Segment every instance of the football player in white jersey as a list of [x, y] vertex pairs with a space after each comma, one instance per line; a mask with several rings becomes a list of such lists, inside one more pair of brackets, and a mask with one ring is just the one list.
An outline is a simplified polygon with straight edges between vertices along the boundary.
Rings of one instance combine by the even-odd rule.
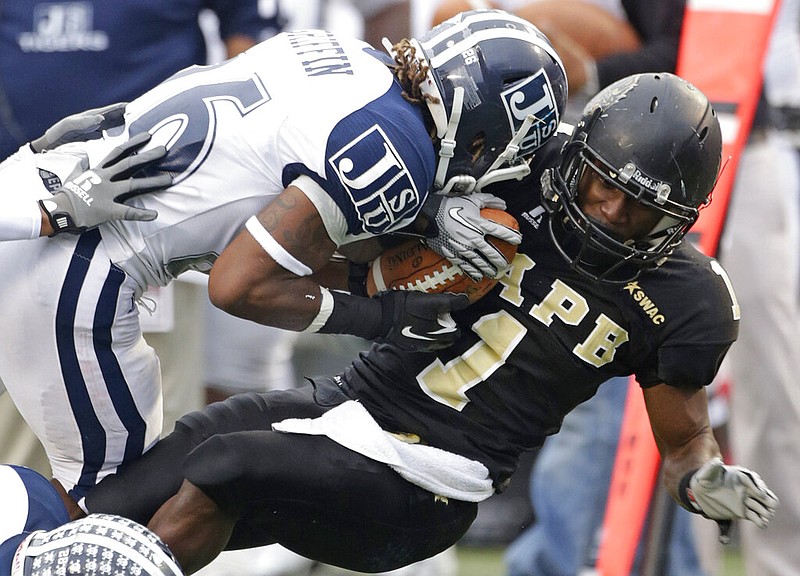
[[[286, 329], [350, 334], [393, 342], [407, 349], [432, 349], [450, 344], [459, 332], [446, 312], [467, 305], [464, 296], [392, 293], [371, 299], [321, 288], [313, 275], [353, 241], [403, 229], [414, 222], [430, 190], [446, 194], [467, 194], [495, 181], [521, 177], [529, 171], [526, 159], [554, 133], [566, 101], [567, 87], [563, 66], [545, 37], [529, 23], [500, 11], [475, 11], [442, 24], [423, 37], [394, 44], [389, 58], [366, 43], [317, 30], [283, 33], [220, 65], [185, 69], [126, 106], [124, 126], [108, 129], [101, 138], [0, 164], [0, 178], [18, 194], [45, 203], [84, 158], [93, 169], [115, 147], [145, 131], [153, 136], [147, 147], [165, 146], [168, 155], [144, 176], [165, 172], [174, 179], [168, 190], [127, 200], [132, 206], [159, 213], [153, 221], [114, 221], [87, 231], [65, 211], [51, 210], [51, 223], [64, 233], [52, 239], [0, 243], [0, 321], [6, 337], [0, 349], [0, 377], [21, 413], [45, 447], [54, 473], [74, 516], [80, 513], [74, 506], [98, 480], [155, 444], [161, 431], [161, 396], [158, 358], [142, 337], [137, 303], [147, 286], [164, 286], [185, 270], [210, 271], [209, 292], [213, 303], [238, 316]], [[505, 264], [490, 253], [477, 267], [494, 273]]]

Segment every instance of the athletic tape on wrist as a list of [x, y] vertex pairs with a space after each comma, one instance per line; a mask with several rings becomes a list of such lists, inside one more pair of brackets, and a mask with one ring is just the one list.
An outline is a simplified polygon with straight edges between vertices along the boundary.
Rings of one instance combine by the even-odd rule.
[[313, 272], [310, 268], [298, 260], [282, 247], [269, 233], [263, 226], [256, 216], [251, 216], [246, 223], [246, 228], [263, 249], [281, 266], [298, 276], [308, 276]]
[[320, 286], [321, 296], [320, 310], [309, 326], [302, 331], [305, 332], [314, 333], [319, 331], [326, 323], [333, 311], [334, 305], [334, 301], [333, 297], [328, 289]]

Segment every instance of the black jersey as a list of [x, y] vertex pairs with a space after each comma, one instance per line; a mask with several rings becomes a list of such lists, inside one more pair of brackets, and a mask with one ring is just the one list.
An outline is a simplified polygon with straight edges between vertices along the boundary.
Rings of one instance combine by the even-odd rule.
[[344, 380], [385, 431], [417, 435], [421, 441], [485, 463], [499, 488], [515, 469], [519, 452], [539, 447], [547, 435], [556, 433], [565, 414], [594, 394], [600, 384], [612, 377], [633, 374], [642, 388], [664, 383], [674, 386], [699, 388], [711, 382], [725, 353], [737, 335], [739, 311], [728, 278], [718, 263], [684, 242], [661, 267], [645, 272], [635, 281], [618, 285], [599, 284], [575, 272], [555, 249], [547, 227], [548, 214], [540, 204], [539, 179], [542, 170], [552, 164], [561, 143], [553, 142], [539, 157], [531, 175], [517, 185], [506, 185], [500, 191], [520, 224], [523, 239], [510, 271], [488, 295], [454, 316], [463, 331], [460, 339], [453, 347], [434, 353], [409, 353], [388, 345], [376, 345], [358, 358], [344, 374]]

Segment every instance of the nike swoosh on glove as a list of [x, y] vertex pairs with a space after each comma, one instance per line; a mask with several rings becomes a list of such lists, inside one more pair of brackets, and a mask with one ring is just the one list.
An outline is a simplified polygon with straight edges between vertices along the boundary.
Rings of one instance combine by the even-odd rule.
[[743, 467], [724, 465], [721, 459], [716, 458], [709, 461], [694, 473], [690, 479], [686, 490], [689, 501], [695, 510], [714, 520], [723, 520], [740, 518], [750, 520], [761, 528], [765, 528], [774, 516], [779, 500], [757, 473]]
[[506, 206], [504, 200], [487, 193], [474, 193], [467, 196], [450, 197], [446, 196], [430, 196], [422, 209], [431, 219], [431, 213], [436, 226], [436, 235], [425, 239], [426, 244], [436, 252], [449, 260], [475, 281], [480, 281], [482, 277], [498, 278], [506, 271], [509, 263], [503, 254], [487, 240], [486, 236], [493, 236], [514, 245], [519, 245], [523, 236], [519, 232], [481, 216], [480, 209], [487, 208], [505, 210]]
[[386, 335], [376, 340], [393, 343], [403, 349], [413, 351], [433, 351], [451, 346], [460, 337], [460, 330], [449, 312], [462, 309], [469, 305], [469, 298], [464, 294], [431, 294], [413, 291], [390, 290], [380, 293], [373, 297], [380, 301], [382, 309], [381, 333]]

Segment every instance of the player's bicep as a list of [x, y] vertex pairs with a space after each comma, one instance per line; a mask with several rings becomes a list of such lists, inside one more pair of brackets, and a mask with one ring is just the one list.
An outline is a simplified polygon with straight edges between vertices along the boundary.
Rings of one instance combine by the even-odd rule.
[[248, 309], [258, 308], [265, 312], [273, 307], [270, 303], [283, 301], [287, 293], [298, 293], [296, 281], [308, 278], [328, 262], [335, 249], [335, 244], [330, 240], [318, 212], [302, 191], [290, 185], [257, 215], [250, 218], [245, 228], [222, 253], [212, 268], [209, 281], [209, 296], [218, 307], [240, 316], [251, 317]]

